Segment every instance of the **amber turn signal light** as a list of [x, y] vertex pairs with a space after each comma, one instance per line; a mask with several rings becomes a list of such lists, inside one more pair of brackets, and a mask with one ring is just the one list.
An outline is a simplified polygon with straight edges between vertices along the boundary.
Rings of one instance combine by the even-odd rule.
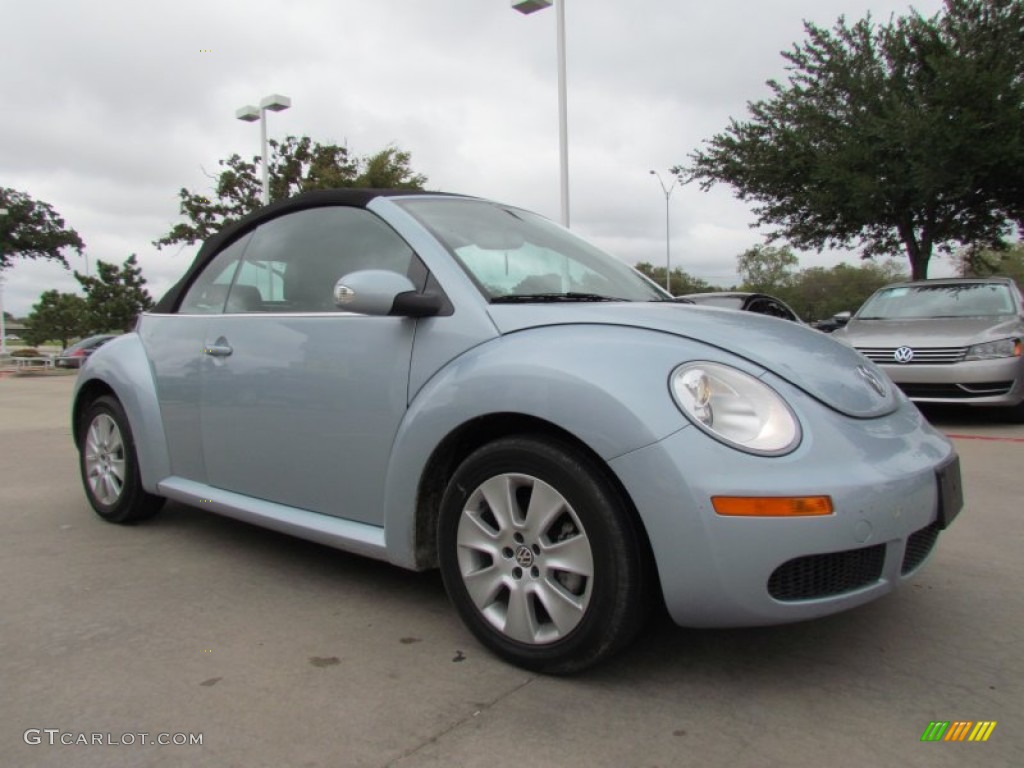
[[727, 516], [778, 517], [798, 517], [831, 515], [834, 510], [830, 496], [792, 497], [747, 497], [717, 496], [712, 498], [712, 504], [717, 514]]

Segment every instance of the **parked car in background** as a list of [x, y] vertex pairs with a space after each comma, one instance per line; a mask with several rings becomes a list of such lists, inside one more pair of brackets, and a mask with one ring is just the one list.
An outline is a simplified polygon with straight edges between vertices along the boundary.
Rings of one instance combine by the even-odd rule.
[[938, 279], [901, 283], [884, 287], [871, 296], [843, 329], [835, 331], [831, 336], [851, 346], [879, 365], [911, 400], [923, 403], [941, 403], [1001, 407], [1010, 421], [1024, 422], [1024, 307], [1018, 287], [1010, 277]]
[[656, 599], [683, 626], [722, 627], [799, 621], [864, 605], [912, 578], [961, 507], [959, 463], [954, 447], [863, 357], [804, 325], [680, 303], [639, 273], [539, 215], [485, 200], [433, 193], [350, 189], [311, 192], [270, 205], [209, 238], [184, 276], [131, 332], [98, 349], [77, 377], [71, 418], [85, 494], [96, 514], [121, 524], [153, 516], [167, 498], [415, 570], [439, 568], [451, 600], [470, 631], [497, 655], [530, 669], [565, 674], [599, 662], [635, 638]]
[[852, 315], [851, 311], [842, 311], [828, 318], [811, 323], [811, 327], [826, 333], [832, 333], [840, 328], [844, 327], [849, 321]]
[[63, 350], [53, 363], [58, 367], [69, 368], [80, 368], [86, 359], [98, 349], [117, 336], [112, 334], [102, 334], [86, 338]]
[[761, 314], [801, 323], [799, 316], [784, 302], [777, 298], [765, 294], [749, 292], [729, 291], [720, 292], [692, 293], [679, 296], [696, 304], [739, 310]]

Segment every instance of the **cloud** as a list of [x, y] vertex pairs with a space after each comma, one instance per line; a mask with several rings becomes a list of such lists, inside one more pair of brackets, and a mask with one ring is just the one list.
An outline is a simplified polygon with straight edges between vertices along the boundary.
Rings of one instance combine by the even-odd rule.
[[[258, 128], [233, 119], [235, 109], [276, 91], [292, 97], [293, 109], [269, 116], [269, 135], [306, 134], [319, 141], [346, 142], [356, 154], [369, 154], [393, 143], [412, 153], [414, 168], [430, 177], [429, 187], [497, 198], [557, 218], [559, 209], [555, 19], [551, 10], [523, 17], [505, 0], [337, 0], [144, 3], [104, 0], [87, 3], [38, 0], [5, 5], [0, 41], [6, 60], [0, 71], [5, 117], [0, 123], [0, 183], [51, 203], [86, 240], [88, 259], [121, 262], [135, 252], [156, 297], [184, 270], [195, 248], [157, 250], [150, 244], [177, 221], [177, 189], [210, 190], [217, 161], [233, 153], [258, 154]], [[623, 3], [610, 0], [566, 0], [572, 228], [629, 262], [664, 259], [665, 199], [649, 169], [667, 169], [744, 111], [747, 101], [765, 96], [764, 80], [784, 74], [780, 52], [803, 38], [802, 19], [830, 26], [843, 12], [852, 20], [870, 10], [880, 20], [909, 6], [894, 0], [727, 0], [705, 5], [664, 0]], [[704, 193], [691, 186], [675, 190], [669, 204], [673, 260], [698, 276], [732, 275], [737, 253], [760, 241], [748, 209], [723, 188]], [[55, 265], [26, 261], [7, 271], [6, 306], [17, 315], [25, 314], [43, 289], [75, 290], [75, 279]], [[941, 0], [916, 4], [926, 15], [940, 10]]]

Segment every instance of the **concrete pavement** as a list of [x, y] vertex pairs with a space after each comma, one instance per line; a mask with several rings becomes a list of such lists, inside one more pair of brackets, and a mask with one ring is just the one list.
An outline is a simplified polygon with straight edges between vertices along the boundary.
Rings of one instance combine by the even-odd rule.
[[[437, 574], [414, 574], [172, 503], [152, 522], [130, 527], [107, 525], [92, 513], [81, 491], [67, 417], [72, 377], [0, 378], [0, 766], [351, 766], [417, 768], [428, 766], [857, 766], [1024, 766], [1024, 597], [1022, 486], [1024, 427], [1006, 426], [969, 412], [931, 414], [940, 427], [954, 435], [963, 461], [967, 506], [912, 586], [855, 612], [798, 625], [754, 630], [692, 631], [657, 622], [631, 650], [602, 668], [569, 680], [540, 677], [499, 662], [478, 646], [451, 610]], [[987, 743], [920, 743], [922, 732], [934, 720], [998, 721]], [[151, 745], [161, 735], [186, 744]]]

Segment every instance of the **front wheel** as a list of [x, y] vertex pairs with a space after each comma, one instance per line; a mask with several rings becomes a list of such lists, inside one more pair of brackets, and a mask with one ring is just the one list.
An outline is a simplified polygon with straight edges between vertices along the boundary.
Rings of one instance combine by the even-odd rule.
[[446, 588], [462, 619], [481, 642], [503, 658], [528, 669], [555, 674], [575, 672], [597, 663], [626, 645], [643, 626], [651, 601], [646, 552], [624, 500], [593, 459], [568, 445], [540, 437], [517, 437], [498, 440], [473, 452], [454, 473], [443, 498], [438, 531], [439, 561]]
[[135, 446], [127, 417], [119, 401], [112, 396], [101, 396], [91, 403], [86, 410], [83, 419], [79, 447], [81, 475], [87, 498], [98, 515], [110, 522], [127, 523], [149, 518], [161, 509], [165, 499], [146, 492], [142, 486]]

